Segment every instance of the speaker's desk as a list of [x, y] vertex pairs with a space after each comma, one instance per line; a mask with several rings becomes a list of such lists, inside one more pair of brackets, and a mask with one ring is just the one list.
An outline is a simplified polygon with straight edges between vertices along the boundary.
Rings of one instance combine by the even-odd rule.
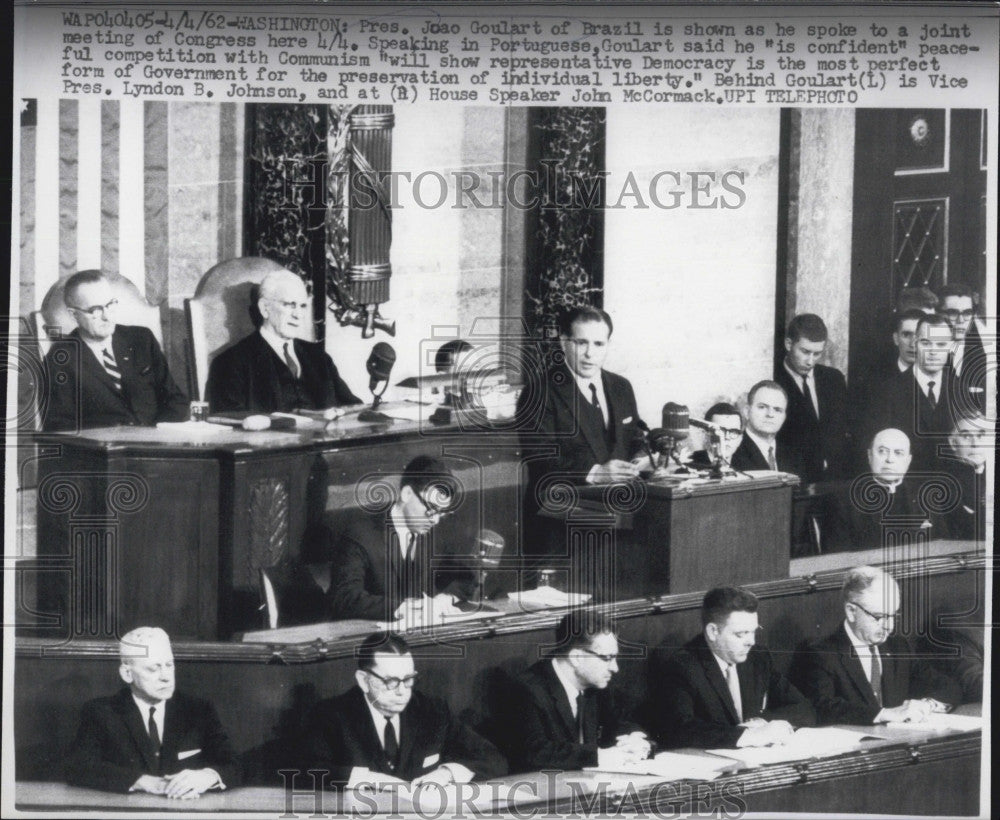
[[484, 525], [499, 532], [511, 545], [518, 544], [520, 473], [517, 438], [502, 430], [399, 420], [371, 424], [349, 417], [327, 424], [315, 423], [291, 432], [226, 430], [200, 433], [135, 427], [94, 429], [75, 434], [39, 435], [38, 505], [39, 634], [55, 637], [110, 637], [143, 622], [158, 622], [174, 636], [213, 640], [227, 637], [235, 630], [258, 627], [258, 570], [297, 552], [306, 525], [326, 512], [358, 507], [375, 511], [389, 508], [403, 467], [414, 456], [427, 453], [447, 458], [465, 492], [455, 516], [437, 528], [442, 544], [450, 531], [474, 533]]

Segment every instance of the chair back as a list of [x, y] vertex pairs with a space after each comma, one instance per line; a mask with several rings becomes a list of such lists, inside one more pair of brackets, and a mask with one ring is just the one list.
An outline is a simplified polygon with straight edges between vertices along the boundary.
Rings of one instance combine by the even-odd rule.
[[[107, 280], [118, 303], [116, 311], [116, 319], [119, 324], [144, 326], [150, 329], [161, 346], [163, 341], [163, 331], [160, 307], [149, 303], [132, 281], [117, 273], [105, 271], [104, 276]], [[66, 282], [71, 275], [67, 275], [52, 285], [43, 299], [40, 310], [32, 312], [30, 320], [39, 341], [40, 352], [44, 357], [52, 341], [68, 334], [78, 326], [75, 318], [65, 305], [63, 296]]]
[[[258, 285], [268, 273], [283, 269], [282, 265], [262, 257], [241, 257], [222, 262], [209, 269], [201, 279], [192, 298], [184, 300], [188, 327], [188, 358], [191, 363], [192, 382], [189, 386], [191, 396], [204, 399], [209, 366], [216, 355], [254, 331], [262, 322], [256, 306]], [[314, 338], [310, 325], [303, 338], [310, 341]]]

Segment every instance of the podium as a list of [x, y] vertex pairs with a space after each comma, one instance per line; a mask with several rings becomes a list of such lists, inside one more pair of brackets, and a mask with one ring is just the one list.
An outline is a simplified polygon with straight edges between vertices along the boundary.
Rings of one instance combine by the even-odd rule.
[[[599, 600], [610, 601], [706, 590], [714, 586], [744, 584], [788, 577], [790, 557], [792, 494], [800, 479], [791, 474], [762, 471], [732, 478], [679, 483], [641, 482], [581, 487], [574, 506], [558, 518], [564, 522], [569, 589], [589, 593]], [[554, 559], [557, 570], [561, 561]]]

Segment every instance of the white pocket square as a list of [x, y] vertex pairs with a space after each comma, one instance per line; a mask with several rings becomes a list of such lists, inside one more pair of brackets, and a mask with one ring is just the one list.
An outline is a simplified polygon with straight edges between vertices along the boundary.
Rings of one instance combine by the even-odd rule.
[[178, 752], [177, 756], [178, 760], [183, 760], [201, 753], [202, 750], [199, 748], [183, 751]]
[[423, 762], [422, 768], [426, 769], [437, 764], [440, 759], [440, 753], [436, 753], [426, 757]]
[[630, 417], [625, 418], [622, 423], [625, 424], [631, 423], [633, 421], [633, 417], [629, 416]]

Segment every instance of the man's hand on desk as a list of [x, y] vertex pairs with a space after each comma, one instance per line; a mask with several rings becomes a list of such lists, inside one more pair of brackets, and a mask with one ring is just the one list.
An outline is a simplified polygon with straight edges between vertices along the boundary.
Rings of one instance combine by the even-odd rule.
[[902, 722], [923, 722], [933, 713], [941, 713], [950, 711], [950, 706], [931, 698], [906, 700], [900, 706], [889, 708], [883, 708], [874, 719], [873, 723]]
[[737, 742], [737, 748], [767, 746], [786, 743], [794, 733], [794, 729], [791, 724], [783, 720], [766, 721], [760, 718], [754, 718], [739, 725], [747, 728]]
[[651, 744], [644, 732], [637, 731], [626, 735], [621, 735], [617, 737], [616, 749], [620, 750], [625, 754], [632, 757], [636, 761], [644, 760], [649, 757], [651, 750]]
[[639, 477], [639, 467], [631, 462], [618, 459], [611, 459], [607, 463], [595, 465], [587, 476], [588, 483], [595, 484], [600, 484], [631, 480]]
[[165, 793], [168, 781], [163, 777], [145, 774], [140, 776], [130, 789], [131, 792], [138, 791], [145, 792], [150, 794], [161, 795]]
[[194, 770], [186, 769], [166, 777], [167, 784], [165, 792], [167, 797], [178, 799], [189, 799], [198, 797], [203, 793], [220, 784], [219, 774], [212, 769], [207, 769]]

